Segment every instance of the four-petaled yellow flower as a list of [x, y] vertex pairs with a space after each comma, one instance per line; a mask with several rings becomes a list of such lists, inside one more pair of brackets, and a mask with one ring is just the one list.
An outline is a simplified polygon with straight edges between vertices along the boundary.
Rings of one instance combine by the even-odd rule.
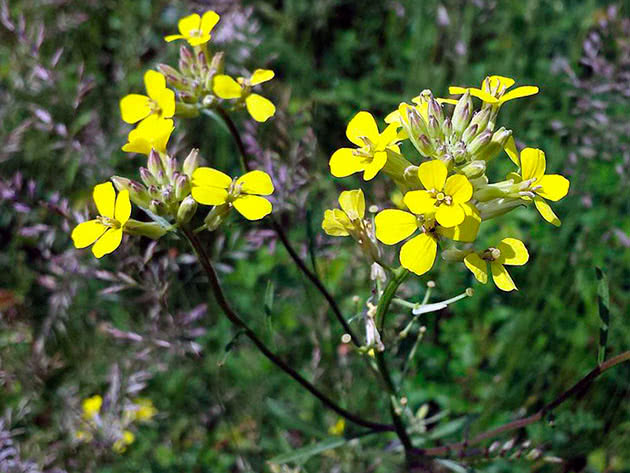
[[121, 99], [120, 106], [121, 114], [123, 121], [132, 124], [144, 119], [151, 115], [155, 115], [159, 118], [168, 118], [173, 117], [175, 110], [175, 93], [166, 87], [166, 81], [165, 76], [158, 72], [150, 70], [144, 74], [144, 79], [147, 96], [139, 94], [130, 94]]
[[93, 198], [100, 215], [95, 219], [84, 222], [75, 227], [71, 235], [73, 241], [76, 248], [84, 248], [93, 244], [92, 251], [95, 257], [99, 258], [114, 251], [121, 244], [124, 227], [131, 215], [131, 204], [128, 190], [121, 191], [117, 196], [112, 184], [109, 182], [96, 185], [93, 191]]
[[522, 241], [514, 238], [504, 238], [496, 248], [490, 248], [481, 254], [473, 253], [468, 254], [464, 260], [465, 265], [473, 274], [477, 280], [483, 284], [487, 282], [488, 278], [487, 263], [490, 263], [491, 273], [496, 286], [500, 289], [508, 292], [517, 289], [511, 277], [505, 267], [505, 265], [511, 265], [520, 266], [526, 264], [529, 258], [528, 252]]
[[408, 238], [419, 229], [423, 233], [410, 239], [401, 247], [399, 259], [402, 266], [418, 275], [422, 275], [431, 269], [436, 258], [437, 250], [438, 235], [460, 242], [471, 242], [475, 240], [481, 220], [479, 214], [473, 206], [468, 204], [461, 204], [465, 214], [465, 218], [459, 225], [449, 228], [445, 228], [436, 224], [435, 219], [430, 214], [424, 215], [424, 207], [416, 207], [417, 200], [411, 191], [405, 195], [404, 202], [411, 212], [395, 209], [385, 209], [375, 216], [376, 236], [383, 244], [393, 245]]
[[178, 21], [178, 29], [180, 34], [169, 35], [164, 38], [166, 42], [170, 42], [180, 39], [184, 39], [192, 46], [198, 46], [207, 43], [211, 38], [211, 32], [220, 19], [220, 17], [215, 11], [207, 11], [201, 16], [195, 13], [182, 18]]
[[156, 415], [157, 411], [151, 399], [145, 398], [138, 398], [133, 401], [134, 405], [131, 412], [133, 420], [144, 421], [148, 421]]
[[331, 156], [329, 164], [332, 175], [336, 177], [345, 177], [363, 170], [363, 178], [367, 181], [373, 179], [376, 175], [387, 163], [387, 149], [399, 154], [400, 150], [395, 143], [399, 140], [397, 133], [398, 124], [394, 123], [387, 126], [381, 134], [374, 118], [369, 112], [359, 111], [348, 124], [346, 131], [347, 138], [358, 147], [357, 149], [349, 148], [340, 148]]
[[362, 228], [362, 223], [365, 213], [365, 198], [362, 190], [358, 189], [359, 190], [343, 191], [338, 199], [341, 209], [327, 209], [324, 214], [322, 225], [323, 230], [329, 235], [334, 236], [348, 236], [356, 232]]
[[139, 153], [149, 155], [153, 148], [160, 153], [165, 153], [167, 144], [174, 127], [173, 120], [160, 118], [156, 115], [151, 115], [139, 123], [137, 127], [128, 134], [128, 142], [122, 147], [122, 151]]
[[216, 95], [223, 99], [239, 99], [244, 100], [247, 110], [254, 120], [260, 122], [264, 122], [269, 118], [274, 115], [276, 109], [273, 103], [261, 95], [251, 92], [253, 86], [272, 80], [275, 74], [272, 70], [264, 69], [256, 69], [250, 78], [239, 77], [235, 80], [231, 77], [224, 74], [216, 75], [213, 80], [213, 90]]
[[[518, 176], [514, 172], [511, 176], [517, 181], [525, 182], [526, 181], [530, 182], [527, 188], [521, 191], [529, 191], [536, 195], [532, 198], [536, 207], [543, 218], [548, 222], [556, 226], [560, 226], [561, 222], [545, 199], [553, 201], [558, 201], [567, 195], [569, 189], [570, 183], [564, 176], [556, 174], [545, 174], [546, 168], [546, 161], [545, 154], [542, 150], [531, 148], [526, 148], [521, 152], [519, 161], [522, 175]], [[530, 200], [529, 196], [523, 196], [523, 199]]]
[[409, 201], [413, 207], [413, 212], [417, 214], [435, 214], [436, 221], [443, 227], [453, 227], [462, 223], [465, 217], [465, 211], [463, 205], [471, 200], [473, 193], [473, 187], [465, 176], [456, 174], [447, 178], [448, 171], [446, 166], [442, 161], [432, 160], [421, 164], [418, 169], [418, 177], [426, 190], [409, 191], [405, 197], [405, 203], [409, 206]]
[[114, 442], [112, 446], [112, 450], [116, 453], [124, 453], [129, 445], [131, 445], [135, 440], [135, 436], [132, 432], [128, 430], [124, 430], [122, 433], [122, 437], [118, 439]]
[[468, 90], [472, 96], [478, 97], [483, 101], [487, 103], [499, 106], [508, 101], [537, 94], [540, 89], [536, 86], [520, 86], [508, 92], [506, 90], [514, 85], [515, 81], [507, 77], [497, 75], [493, 75], [485, 78], [481, 85], [481, 88], [468, 88], [456, 86], [449, 87], [449, 93], [454, 95], [463, 94]]
[[207, 167], [199, 167], [192, 173], [192, 197], [200, 204], [217, 206], [225, 204], [233, 207], [248, 220], [260, 220], [272, 211], [272, 205], [270, 201], [261, 196], [272, 195], [274, 187], [269, 175], [262, 171], [251, 171], [236, 179], [232, 178], [220, 171]]
[[91, 420], [98, 415], [102, 406], [103, 400], [100, 395], [95, 395], [90, 397], [83, 400], [82, 403], [83, 418], [87, 420]]

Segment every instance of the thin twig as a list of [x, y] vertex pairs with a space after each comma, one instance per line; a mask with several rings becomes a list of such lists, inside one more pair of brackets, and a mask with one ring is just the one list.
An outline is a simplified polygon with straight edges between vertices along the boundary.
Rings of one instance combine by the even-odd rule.
[[439, 456], [451, 453], [456, 453], [468, 447], [507, 432], [519, 429], [542, 420], [546, 415], [573, 396], [589, 388], [595, 379], [601, 374], [619, 364], [630, 361], [630, 351], [626, 351], [597, 366], [570, 388], [564, 392], [533, 415], [507, 423], [499, 427], [479, 434], [469, 440], [427, 449], [414, 449], [414, 453], [420, 456]]
[[[282, 243], [293, 260], [298, 267], [307, 277], [325, 298], [345, 332], [349, 334], [354, 345], [358, 347], [361, 346], [361, 341], [353, 332], [333, 297], [316, 274], [310, 270], [292, 246], [287, 236], [281, 226], [271, 214], [268, 218], [272, 227], [280, 239]], [[246, 172], [251, 170], [249, 163], [249, 157], [247, 151], [236, 126], [227, 112], [221, 107], [217, 107], [216, 110], [227, 126], [235, 142], [240, 154], [241, 165]]]
[[285, 372], [321, 401], [324, 405], [349, 421], [377, 432], [386, 432], [395, 430], [393, 425], [377, 423], [363, 419], [339, 406], [315, 387], [281, 359], [273, 353], [236, 312], [231, 307], [222, 289], [216, 272], [203, 246], [195, 234], [188, 229], [181, 229], [197, 254], [200, 262], [207, 275], [216, 300], [230, 322], [241, 330], [268, 359]]

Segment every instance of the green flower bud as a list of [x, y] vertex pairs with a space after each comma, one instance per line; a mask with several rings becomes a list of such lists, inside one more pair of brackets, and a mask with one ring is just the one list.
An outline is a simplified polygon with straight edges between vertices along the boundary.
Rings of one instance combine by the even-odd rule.
[[167, 233], [166, 229], [156, 222], [141, 222], [133, 219], [129, 219], [125, 224], [123, 228], [124, 232], [132, 235], [139, 236], [144, 236], [156, 240], [158, 239]]
[[484, 174], [486, 170], [486, 162], [481, 160], [474, 160], [462, 167], [461, 171], [467, 178], [472, 179], [477, 178]]
[[181, 174], [183, 175], [178, 175], [175, 181], [175, 195], [176, 199], [181, 200], [189, 194], [191, 189], [190, 182], [189, 178], [185, 175]]
[[166, 64], [158, 64], [157, 68], [165, 77], [167, 82], [169, 85], [178, 89], [184, 88], [184, 78], [181, 73], [174, 68]]
[[458, 136], [462, 134], [470, 122], [471, 118], [471, 113], [473, 105], [469, 91], [467, 90], [460, 98], [457, 103], [453, 112], [453, 116], [452, 120], [453, 124], [453, 129]]
[[492, 136], [492, 132], [488, 131], [489, 130], [485, 130], [481, 133], [468, 144], [467, 150], [469, 154], [473, 155], [477, 153], [485, 146], [491, 141]]
[[190, 195], [183, 200], [179, 206], [177, 213], [177, 223], [181, 225], [188, 223], [192, 218], [195, 214], [197, 209], [197, 203]]
[[199, 161], [198, 157], [199, 149], [193, 148], [185, 159], [183, 165], [183, 171], [185, 175], [192, 179], [192, 174], [199, 165]]
[[171, 157], [167, 156], [165, 160], [164, 167], [165, 174], [169, 181], [173, 181], [175, 173], [177, 172], [178, 166], [177, 160], [173, 157]]
[[180, 102], [176, 102], [175, 115], [176, 117], [185, 118], [195, 118], [199, 116], [199, 109], [194, 105]]
[[232, 207], [228, 204], [223, 204], [214, 207], [208, 214], [204, 220], [205, 226], [209, 231], [213, 231], [217, 229], [222, 223], [228, 215]]
[[441, 251], [441, 256], [444, 261], [451, 262], [462, 262], [466, 256], [472, 252], [472, 250], [461, 250], [454, 247]]
[[476, 206], [480, 214], [483, 221], [503, 215], [516, 208], [524, 204], [524, 201], [518, 198], [511, 198], [499, 198], [491, 200], [487, 202], [479, 202]]
[[474, 114], [469, 125], [469, 127], [476, 124], [478, 126], [477, 130], [480, 132], [486, 129], [490, 118], [491, 112], [490, 108], [483, 108]]
[[429, 118], [429, 122], [428, 126], [429, 136], [434, 139], [443, 140], [444, 136], [442, 132], [441, 125], [435, 116], [431, 115]]
[[163, 172], [163, 168], [162, 161], [158, 152], [154, 149], [152, 149], [149, 155], [148, 160], [147, 166], [150, 173], [160, 182], [163, 181], [159, 177], [160, 172]]
[[478, 124], [470, 124], [466, 129], [463, 134], [462, 136], [462, 140], [464, 143], [468, 143], [476, 136], [478, 128]]
[[149, 206], [149, 210], [155, 214], [159, 216], [164, 216], [168, 214], [168, 210], [166, 206], [162, 201], [154, 199], [150, 202]]
[[437, 122], [441, 124], [444, 120], [444, 117], [441, 105], [434, 99], [432, 95], [431, 95], [428, 102], [428, 113], [429, 117], [434, 117]]
[[141, 179], [146, 186], [149, 187], [151, 186], [155, 186], [159, 184], [157, 180], [153, 174], [147, 169], [143, 167], [140, 167], [139, 171]]
[[487, 146], [482, 149], [475, 155], [475, 159], [481, 159], [487, 162], [496, 157], [501, 151], [504, 147], [507, 141], [512, 134], [512, 130], [507, 130], [503, 127], [493, 133], [491, 141]]
[[450, 138], [453, 133], [453, 129], [451, 119], [447, 117], [443, 120], [442, 125], [442, 131], [445, 137]]

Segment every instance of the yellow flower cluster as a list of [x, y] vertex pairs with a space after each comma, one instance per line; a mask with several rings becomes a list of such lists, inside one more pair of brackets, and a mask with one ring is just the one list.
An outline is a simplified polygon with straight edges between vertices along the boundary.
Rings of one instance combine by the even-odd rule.
[[103, 398], [98, 394], [82, 400], [81, 427], [74, 432], [75, 438], [78, 442], [88, 443], [92, 441], [97, 432], [99, 438], [109, 441], [113, 452], [122, 453], [135, 441], [135, 434], [129, 429], [134, 422], [146, 422], [152, 419], [158, 412], [149, 398], [137, 398], [124, 408], [122, 416], [113, 411], [102, 412]]
[[[183, 39], [193, 48], [192, 53], [186, 46], [180, 49], [179, 70], [160, 64], [160, 72], [149, 70], [144, 75], [145, 94], [129, 94], [120, 100], [120, 109], [123, 122], [137, 125], [128, 135], [123, 151], [147, 155], [147, 165], [139, 169], [141, 182], [118, 176], [111, 177], [113, 183], [98, 184], [93, 191], [93, 198], [100, 216], [80, 224], [72, 231], [72, 238], [77, 249], [92, 245], [93, 255], [99, 258], [114, 251], [121, 243], [124, 233], [158, 239], [166, 233], [188, 223], [196, 213], [198, 204], [213, 206], [200, 228], [215, 229], [222, 223], [233, 208], [248, 220], [260, 220], [272, 211], [272, 203], [263, 196], [272, 195], [274, 188], [270, 176], [262, 171], [251, 171], [234, 180], [219, 170], [207, 167], [198, 167], [198, 151], [193, 149], [182, 164], [167, 154], [167, 145], [174, 128], [174, 117], [195, 117], [202, 111], [219, 111], [226, 115], [225, 105], [229, 104], [232, 110], [243, 108], [257, 121], [264, 122], [276, 113], [272, 102], [253, 91], [255, 87], [274, 78], [274, 71], [266, 69], [256, 69], [249, 78], [239, 77], [235, 80], [223, 72], [223, 53], [217, 52], [211, 58], [208, 49], [211, 33], [221, 18], [214, 11], [208, 11], [202, 15], [194, 14], [181, 18], [178, 24], [179, 33], [164, 37], [167, 42]], [[141, 222], [131, 219], [132, 202], [143, 209], [153, 218], [154, 222]], [[114, 185], [119, 192], [117, 197]]]
[[[519, 155], [511, 131], [502, 127], [494, 130], [500, 107], [508, 101], [538, 93], [538, 87], [524, 86], [508, 90], [516, 83], [512, 79], [496, 75], [485, 78], [480, 88], [450, 87], [450, 94], [461, 94], [460, 99], [435, 99], [428, 89], [412, 100], [413, 104], [403, 103], [385, 118], [386, 128], [380, 133], [376, 121], [369, 112], [360, 111], [347, 123], [346, 136], [358, 148], [340, 148], [330, 157], [330, 170], [333, 176], [342, 178], [361, 171], [365, 181], [372, 180], [380, 171], [390, 177], [403, 196], [399, 208], [383, 209], [374, 217], [374, 228], [364, 219], [365, 203], [362, 190], [344, 191], [339, 200], [342, 209], [326, 210], [322, 226], [327, 234], [335, 236], [351, 235], [359, 242], [377, 240], [386, 245], [395, 245], [403, 241], [399, 256], [401, 266], [418, 275], [423, 275], [434, 266], [439, 246], [449, 245], [449, 241], [466, 244], [463, 249], [449, 252], [446, 261], [462, 261], [480, 283], [486, 283], [488, 278], [487, 264], [498, 288], [508, 292], [517, 288], [504, 266], [525, 264], [529, 257], [525, 244], [514, 238], [505, 238], [494, 247], [477, 250], [474, 246], [482, 223], [532, 202], [546, 221], [558, 226], [560, 222], [546, 200], [557, 201], [568, 193], [569, 181], [561, 175], [546, 174], [545, 154], [540, 150], [526, 147]], [[519, 169], [509, 174], [504, 181], [490, 183], [486, 173], [488, 165], [503, 149]], [[419, 155], [412, 159], [409, 152], [401, 153], [401, 146], [407, 140]], [[481, 108], [475, 112], [472, 97], [481, 99]], [[373, 261], [380, 250], [371, 248], [369, 255]], [[450, 105], [455, 105], [449, 117], [446, 107]], [[361, 196], [353, 199], [347, 195]]]

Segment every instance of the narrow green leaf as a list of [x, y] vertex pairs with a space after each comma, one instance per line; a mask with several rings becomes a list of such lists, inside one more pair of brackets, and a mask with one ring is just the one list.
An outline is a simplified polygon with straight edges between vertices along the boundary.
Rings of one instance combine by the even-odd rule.
[[332, 437], [296, 450], [283, 454], [277, 456], [268, 461], [271, 463], [276, 464], [297, 463], [303, 463], [309, 458], [322, 452], [340, 447], [347, 443], [346, 439], [342, 437]]
[[598, 355], [598, 364], [605, 362], [608, 335], [610, 318], [610, 312], [609, 287], [607, 277], [601, 268], [596, 268], [596, 273], [598, 281], [598, 286], [597, 290], [598, 300], [599, 314], [601, 321], [599, 346]]

